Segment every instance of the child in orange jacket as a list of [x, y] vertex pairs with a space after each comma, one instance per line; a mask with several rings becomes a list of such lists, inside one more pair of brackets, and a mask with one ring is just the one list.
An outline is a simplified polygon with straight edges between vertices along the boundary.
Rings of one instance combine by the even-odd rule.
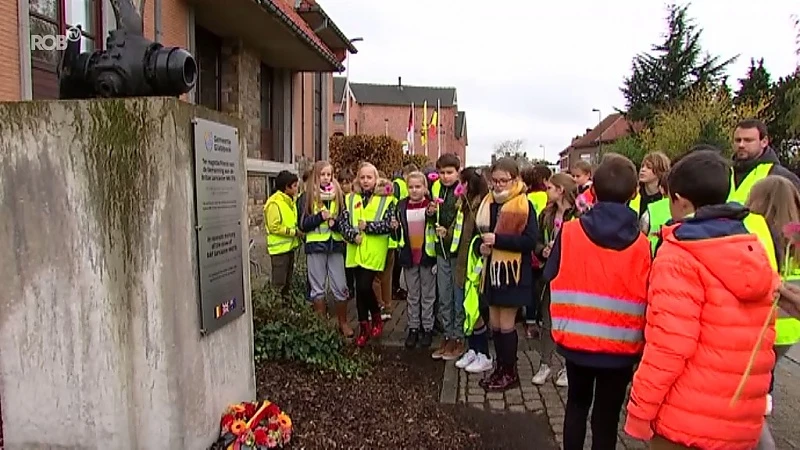
[[[775, 338], [774, 321], [759, 343], [759, 335], [763, 324], [772, 313], [773, 296], [780, 282], [777, 272], [772, 269], [765, 248], [756, 235], [745, 227], [744, 219], [751, 213], [741, 205], [726, 202], [730, 187], [730, 171], [727, 161], [714, 152], [696, 151], [683, 158], [674, 166], [667, 179], [671, 214], [676, 223], [663, 229], [661, 246], [653, 263], [650, 279], [643, 358], [633, 380], [625, 431], [636, 439], [651, 440], [651, 449], [700, 448], [710, 450], [749, 450], [755, 447], [761, 434], [774, 357], [772, 346]], [[731, 402], [748, 364], [751, 351], [757, 347], [758, 351], [751, 372], [737, 401]]]

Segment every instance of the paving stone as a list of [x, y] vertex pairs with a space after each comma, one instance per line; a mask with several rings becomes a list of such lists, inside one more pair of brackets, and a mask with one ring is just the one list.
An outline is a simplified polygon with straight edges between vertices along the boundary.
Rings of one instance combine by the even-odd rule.
[[511, 405], [508, 407], [509, 411], [514, 412], [521, 413], [525, 412], [525, 410], [524, 406], [520, 405]]
[[490, 400], [489, 403], [490, 408], [494, 410], [501, 410], [505, 409], [505, 402], [501, 400]]
[[485, 405], [482, 403], [473, 403], [475, 404], [470, 404], [471, 407], [481, 410], [483, 410], [485, 409]]
[[503, 400], [503, 393], [501, 392], [489, 392], [487, 393], [486, 394], [486, 398], [489, 400]]
[[470, 395], [479, 395], [482, 397], [484, 397], [486, 393], [484, 389], [476, 386], [477, 387], [469, 387], [467, 390], [467, 394]]
[[485, 399], [483, 395], [469, 395], [467, 398], [467, 402], [472, 404], [473, 403], [483, 403]]
[[554, 432], [563, 430], [564, 420], [563, 418], [551, 418], [549, 420], [551, 427], [552, 428]]
[[543, 411], [544, 407], [542, 403], [537, 401], [526, 401], [525, 403], [524, 401], [524, 406], [530, 411]]

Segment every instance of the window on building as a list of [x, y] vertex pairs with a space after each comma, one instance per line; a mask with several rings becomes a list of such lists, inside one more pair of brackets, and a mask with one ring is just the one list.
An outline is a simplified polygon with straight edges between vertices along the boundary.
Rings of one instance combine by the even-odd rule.
[[345, 122], [345, 114], [343, 113], [337, 112], [333, 114], [333, 119], [334, 123], [340, 124]]
[[261, 136], [261, 158], [265, 160], [274, 160], [273, 149], [273, 131], [274, 127], [273, 120], [274, 115], [273, 112], [274, 79], [274, 70], [265, 64], [261, 64], [260, 73], [260, 96]]
[[[81, 51], [92, 51], [103, 46], [102, 41], [109, 25], [104, 25], [104, 13], [109, 10], [113, 16], [109, 0], [29, 0], [29, 27], [31, 36], [53, 36], [66, 35], [69, 28], [80, 26], [83, 34]], [[32, 92], [34, 99], [58, 99], [58, 91], [57, 67], [61, 51], [55, 49], [49, 50], [35, 49], [31, 48]]]
[[195, 26], [195, 56], [198, 66], [199, 73], [197, 89], [197, 103], [210, 109], [217, 110], [221, 110], [222, 103], [221, 98], [221, 56], [222, 42], [220, 38], [209, 31], [199, 26]]
[[316, 161], [323, 160], [323, 135], [322, 131], [323, 109], [323, 82], [324, 78], [322, 73], [316, 72], [313, 77], [313, 84], [314, 88], [313, 97], [313, 134], [314, 156]]

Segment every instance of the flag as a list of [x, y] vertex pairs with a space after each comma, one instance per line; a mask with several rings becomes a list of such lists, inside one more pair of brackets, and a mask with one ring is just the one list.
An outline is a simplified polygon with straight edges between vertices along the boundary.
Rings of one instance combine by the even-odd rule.
[[414, 112], [414, 103], [412, 102], [410, 110], [409, 115], [407, 130], [407, 137], [406, 139], [409, 145], [409, 149], [413, 148], [413, 146], [415, 135]]
[[438, 116], [438, 107], [437, 109], [433, 111], [430, 122], [428, 126], [429, 129], [428, 134], [430, 138], [436, 138], [437, 134]]
[[423, 106], [423, 123], [421, 129], [421, 144], [427, 147], [427, 142], [428, 138], [427, 133], [428, 118], [427, 113], [427, 101], [424, 101]]

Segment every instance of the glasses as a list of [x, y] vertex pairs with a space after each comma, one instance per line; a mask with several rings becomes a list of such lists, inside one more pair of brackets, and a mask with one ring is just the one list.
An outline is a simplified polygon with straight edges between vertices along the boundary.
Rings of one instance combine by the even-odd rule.
[[492, 178], [491, 182], [495, 185], [503, 186], [509, 184], [512, 180], [513, 179], [507, 178], [500, 179]]

